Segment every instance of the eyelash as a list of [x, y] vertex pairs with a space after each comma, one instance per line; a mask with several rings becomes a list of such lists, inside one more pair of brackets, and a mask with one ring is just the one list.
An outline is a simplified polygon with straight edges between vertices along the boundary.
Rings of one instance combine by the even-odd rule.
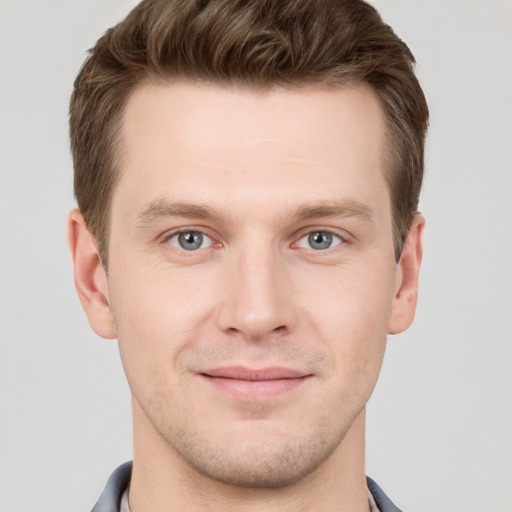
[[[296, 244], [302, 248], [309, 250], [312, 250], [316, 252], [323, 252], [328, 250], [333, 249], [345, 243], [345, 240], [338, 234], [326, 229], [315, 229], [309, 231], [301, 236], [294, 245]], [[331, 239], [328, 247], [322, 248], [315, 248], [311, 247], [312, 237], [317, 235], [327, 235]], [[308, 248], [300, 245], [301, 241], [307, 238]], [[336, 245], [331, 245], [334, 243]]]
[[[196, 228], [193, 227], [185, 229], [181, 229], [168, 234], [163, 240], [163, 242], [182, 252], [191, 255], [200, 251], [209, 249], [222, 247], [222, 244], [216, 240], [201, 228]], [[347, 243], [347, 238], [330, 229], [320, 228], [314, 229], [308, 228], [308, 231], [301, 231], [300, 235], [290, 246], [297, 247], [317, 254], [331, 250]], [[175, 244], [170, 241], [184, 234], [197, 234], [210, 240], [209, 246], [203, 247], [204, 239], [201, 243], [200, 247], [192, 249], [186, 249], [180, 245], [178, 241]], [[316, 234], [329, 235], [335, 243], [335, 245], [330, 245], [323, 249], [316, 249], [312, 247], [306, 247], [299, 245], [301, 241]]]
[[[215, 245], [220, 246], [221, 244], [217, 242], [209, 235], [205, 231], [201, 229], [191, 228], [183, 229], [173, 232], [167, 236], [165, 238], [163, 241], [181, 251], [191, 254], [200, 250], [208, 249]], [[195, 249], [187, 249], [181, 246], [177, 240], [176, 245], [171, 242], [174, 238], [179, 239], [180, 235], [184, 235], [185, 234], [196, 234], [201, 236], [210, 240], [210, 242], [207, 247], [203, 247], [199, 247]], [[204, 239], [201, 243], [202, 246], [204, 242]]]

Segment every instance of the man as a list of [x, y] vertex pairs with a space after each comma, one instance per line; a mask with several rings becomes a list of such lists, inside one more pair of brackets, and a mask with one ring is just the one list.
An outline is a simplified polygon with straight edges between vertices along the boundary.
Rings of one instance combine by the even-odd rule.
[[401, 332], [412, 323], [416, 302], [424, 220], [417, 212], [428, 111], [423, 94], [413, 73], [411, 53], [373, 9], [362, 1], [296, 0], [209, 1], [145, 0], [97, 42], [77, 79], [69, 110], [78, 207], [69, 216], [69, 238], [78, 293], [92, 328], [103, 338], [116, 338], [132, 395], [134, 460], [116, 469], [94, 511], [233, 510], [398, 511], [374, 482], [364, 476], [365, 406], [377, 380], [388, 334]]

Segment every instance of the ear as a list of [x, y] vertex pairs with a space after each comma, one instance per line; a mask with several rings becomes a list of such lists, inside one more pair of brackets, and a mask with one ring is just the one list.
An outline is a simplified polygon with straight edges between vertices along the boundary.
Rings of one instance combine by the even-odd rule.
[[423, 252], [423, 235], [425, 220], [421, 215], [417, 214], [414, 219], [404, 244], [400, 259], [396, 267], [395, 291], [389, 328], [389, 334], [397, 334], [407, 329], [411, 324], [413, 320], [417, 303], [418, 291], [418, 283], [419, 273]]
[[74, 279], [79, 298], [93, 330], [101, 337], [110, 339], [116, 338], [116, 334], [112, 314], [110, 309], [107, 277], [99, 255], [95, 238], [88, 228], [83, 216], [78, 210], [74, 208], [68, 216], [68, 241], [74, 268]]

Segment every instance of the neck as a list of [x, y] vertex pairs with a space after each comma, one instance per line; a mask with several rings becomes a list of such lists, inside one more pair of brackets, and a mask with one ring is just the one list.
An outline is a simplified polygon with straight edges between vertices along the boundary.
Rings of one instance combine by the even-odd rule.
[[365, 427], [365, 409], [357, 416], [341, 443], [335, 450], [317, 469], [294, 484], [282, 487], [260, 488], [239, 487], [210, 479], [189, 466], [155, 430], [139, 407], [134, 402], [134, 462], [129, 495], [130, 511], [135, 512], [150, 510], [157, 512], [186, 510], [190, 512], [200, 512], [208, 510], [222, 510], [228, 512], [277, 511], [281, 512], [303, 510], [351, 512], [369, 512], [367, 493], [364, 463]]

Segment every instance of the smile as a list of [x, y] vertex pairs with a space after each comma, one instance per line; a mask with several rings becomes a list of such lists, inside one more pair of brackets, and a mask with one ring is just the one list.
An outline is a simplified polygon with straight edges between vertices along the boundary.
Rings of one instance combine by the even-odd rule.
[[273, 398], [292, 391], [302, 385], [311, 375], [293, 369], [276, 367], [261, 369], [252, 369], [241, 367], [225, 367], [206, 371], [199, 374], [204, 379], [221, 391], [229, 393], [237, 398], [247, 400], [261, 400]]

